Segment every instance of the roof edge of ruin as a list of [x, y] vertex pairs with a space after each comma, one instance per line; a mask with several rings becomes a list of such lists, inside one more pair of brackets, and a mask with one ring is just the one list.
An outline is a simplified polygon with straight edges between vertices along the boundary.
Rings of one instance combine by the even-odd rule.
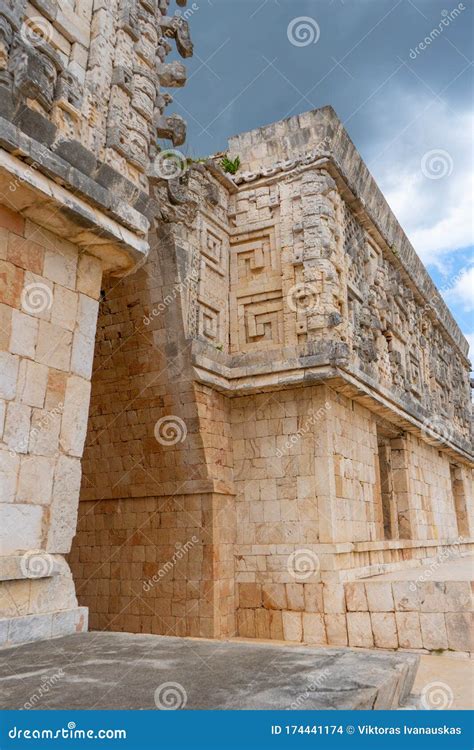
[[[431, 308], [439, 321], [458, 348], [464, 358], [468, 358], [469, 344], [422, 261], [410, 241], [371, 173], [354, 144], [333, 107], [329, 104], [325, 106], [294, 115], [264, 126], [245, 131], [229, 138], [229, 149], [231, 153], [240, 149], [241, 160], [246, 161], [241, 149], [247, 141], [260, 142], [275, 132], [276, 126], [294, 122], [301, 128], [313, 117], [321, 129], [321, 140], [330, 139], [329, 151], [336, 166], [347, 183], [349, 189], [357, 199], [383, 239], [396, 255], [401, 264]], [[302, 150], [297, 156], [301, 159], [306, 153]], [[283, 171], [285, 162], [281, 162]]]

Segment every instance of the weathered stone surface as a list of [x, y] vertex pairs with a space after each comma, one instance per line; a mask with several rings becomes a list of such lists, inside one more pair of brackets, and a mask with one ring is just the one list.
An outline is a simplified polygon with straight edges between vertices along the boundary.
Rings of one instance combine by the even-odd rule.
[[403, 581], [399, 582], [395, 581], [392, 585], [392, 590], [395, 608], [396, 611], [419, 611], [420, 607], [420, 599], [418, 586], [409, 581]]
[[448, 612], [445, 617], [448, 644], [448, 648], [455, 651], [474, 652], [474, 647], [473, 643], [474, 639], [474, 629], [473, 616], [471, 612]]
[[303, 629], [303, 642], [313, 644], [325, 645], [327, 642], [325, 623], [323, 614], [309, 613], [304, 612], [302, 617]]
[[[14, 82], [18, 97], [45, 81], [37, 121], [55, 151], [26, 175], [24, 159], [35, 160], [33, 119], [24, 119], [30, 133], [1, 128], [4, 163], [22, 183], [15, 196], [26, 223], [7, 215], [0, 240], [0, 286], [6, 368], [2, 425], [5, 447], [22, 456], [20, 481], [12, 465], [5, 495], [25, 506], [44, 505], [40, 544], [52, 554], [67, 553], [74, 531], [80, 459], [84, 445], [92, 369], [96, 373], [85, 456], [80, 525], [70, 560], [94, 626], [208, 637], [284, 638], [298, 643], [306, 639], [396, 649], [399, 614], [441, 615], [446, 634], [446, 613], [464, 611], [463, 595], [430, 581], [442, 552], [468, 551], [473, 521], [467, 469], [469, 416], [465, 343], [445, 312], [427, 310], [429, 285], [400, 230], [381, 202], [366, 193], [367, 172], [333, 113], [325, 108], [237, 138], [245, 171], [231, 178], [213, 161], [195, 164], [179, 158], [172, 180], [160, 179], [163, 155], [152, 142], [151, 120], [177, 143], [184, 136], [181, 121], [163, 116], [168, 97], [155, 90], [156, 76], [172, 87], [184, 81], [184, 67], [164, 62], [169, 46], [164, 22], [160, 38], [151, 4], [140, 4], [147, 34], [140, 33], [134, 7], [125, 7], [116, 39], [114, 9], [94, 8], [87, 45], [83, 21], [73, 24], [76, 49], [61, 44], [53, 71], [43, 60], [37, 77], [28, 84], [29, 56], [14, 52], [21, 68]], [[124, 243], [140, 262], [149, 222], [139, 212], [155, 205], [152, 257], [136, 274], [120, 282], [107, 276], [96, 334], [102, 269], [124, 273]], [[367, 577], [420, 566], [413, 591]], [[23, 296], [30, 283], [41, 284], [52, 303], [39, 311], [26, 309]], [[436, 643], [434, 619], [420, 618], [421, 643]], [[29, 458], [44, 481], [44, 491], [35, 493]], [[149, 159], [153, 158], [153, 196], [146, 198]], [[415, 619], [407, 618], [408, 642], [417, 642]], [[50, 231], [38, 230], [32, 222], [48, 213]], [[130, 608], [122, 606], [138, 590], [154, 602], [139, 597]], [[426, 420], [444, 433], [436, 445]], [[190, 47], [184, 31], [179, 40], [185, 55]], [[50, 181], [55, 168], [65, 187]], [[95, 122], [91, 131], [81, 118], [85, 115]], [[159, 429], [171, 421], [171, 436]], [[54, 28], [62, 34], [64, 18]]]
[[[123, 689], [103, 691], [103, 697], [97, 696], [96, 708], [125, 709], [157, 709], [154, 697], [161, 684], [171, 681], [178, 684], [181, 697], [179, 706], [187, 710], [198, 709], [390, 709], [399, 707], [399, 702], [406, 700], [414, 681], [418, 657], [406, 654], [357, 653], [348, 650], [303, 648], [293, 649], [245, 643], [223, 643], [217, 651], [212, 643], [192, 640], [192, 650], [185, 639], [115, 633], [76, 634], [56, 639], [53, 649], [40, 642], [0, 653], [1, 672], [7, 676], [0, 683], [0, 694], [4, 708], [17, 708], [23, 706], [25, 691], [32, 693], [41, 674], [61, 667], [65, 675], [44, 696], [39, 707], [43, 710], [69, 705], [79, 708], [90, 706], [90, 684], [78, 678], [87, 659], [88, 678], [108, 685], [120, 683]], [[15, 672], [22, 679], [12, 681], [2, 662], [9, 663], [14, 655]], [[211, 659], [212, 675], [206, 679], [198, 665]], [[130, 668], [139, 661], [142, 666], [139, 672]], [[31, 676], [31, 663], [35, 663], [35, 675]], [[123, 682], [123, 674], [128, 674], [128, 679]]]
[[368, 604], [368, 609], [372, 612], [390, 612], [394, 610], [394, 604], [392, 592], [392, 588], [390, 583], [383, 583], [371, 582], [366, 584], [366, 592]]
[[420, 617], [418, 612], [396, 612], [395, 615], [398, 635], [399, 647], [406, 649], [419, 649], [423, 647], [420, 624]]
[[284, 639], [290, 641], [301, 642], [303, 633], [302, 628], [302, 615], [298, 612], [285, 611], [282, 613], [283, 623], [283, 631]]
[[83, 378], [72, 375], [68, 380], [66, 389], [60, 437], [60, 443], [64, 452], [73, 456], [81, 457], [86, 434], [88, 409], [90, 394], [90, 383]]
[[370, 648], [374, 646], [373, 633], [372, 635], [371, 621], [369, 613], [361, 612], [349, 612], [347, 615], [347, 624], [349, 645], [356, 647]]
[[55, 468], [50, 511], [50, 525], [45, 549], [55, 552], [62, 553], [68, 553], [75, 533], [77, 520], [77, 500], [80, 488], [81, 474], [80, 461], [76, 458], [64, 455], [59, 457]]
[[448, 642], [444, 614], [440, 613], [430, 613], [420, 612], [420, 622], [423, 647], [430, 650], [448, 649]]
[[399, 642], [398, 642], [396, 622], [394, 613], [390, 612], [371, 612], [370, 617], [375, 646], [379, 648], [383, 648], [394, 649], [398, 648]]
[[346, 606], [348, 611], [368, 611], [367, 597], [365, 591], [365, 586], [363, 582], [353, 582], [345, 585], [345, 590]]
[[19, 551], [24, 551], [41, 547], [43, 509], [37, 505], [31, 505], [16, 503], [14, 504], [0, 503], [0, 520], [2, 532], [2, 554], [5, 555]]
[[[160, 89], [155, 61], [162, 65], [171, 48], [159, 30], [159, 22], [166, 16], [167, 3], [126, 4], [125, 8], [85, 2], [58, 4], [50, 0], [34, 0], [32, 7], [22, 0], [3, 7], [0, 52], [2, 95], [0, 99], [0, 191], [9, 207], [0, 207], [0, 399], [1, 553], [16, 563], [5, 567], [21, 576], [15, 551], [40, 552], [40, 563], [57, 562], [57, 553], [68, 552], [75, 530], [80, 478], [80, 463], [86, 431], [98, 305], [103, 271], [122, 274], [130, 271], [145, 258], [151, 218], [147, 170], [156, 153], [157, 122], [164, 122], [164, 109], [172, 99]], [[12, 629], [14, 640], [29, 639], [36, 627], [38, 638], [67, 632], [78, 625], [69, 570], [54, 581], [29, 580], [28, 597], [21, 595], [21, 611], [8, 611], [8, 617], [27, 616]], [[193, 53], [187, 21], [178, 19], [168, 35], [185, 58]], [[186, 137], [184, 123], [178, 115], [165, 119], [167, 131], [160, 134], [180, 146]], [[212, 635], [211, 605], [205, 606], [199, 635]], [[167, 73], [181, 79], [183, 70], [173, 63]], [[11, 580], [18, 600], [25, 582]], [[1, 596], [0, 620], [7, 610], [6, 597]], [[52, 609], [72, 610], [51, 620]], [[198, 578], [197, 562], [193, 560], [189, 575]], [[35, 39], [35, 29], [41, 31], [41, 40]]]

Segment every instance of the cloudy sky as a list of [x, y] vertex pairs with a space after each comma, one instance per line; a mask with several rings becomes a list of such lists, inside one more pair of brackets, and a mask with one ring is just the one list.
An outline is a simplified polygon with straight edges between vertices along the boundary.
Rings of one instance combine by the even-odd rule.
[[196, 158], [225, 149], [229, 135], [328, 104], [333, 106], [471, 343], [471, 358], [474, 358], [473, 149], [473, 52], [472, 31], [474, 10], [472, 0], [457, 3], [452, 0], [196, 0], [188, 0], [189, 20], [196, 53], [188, 63], [188, 86], [175, 92], [173, 109], [188, 121], [188, 142], [182, 150]]

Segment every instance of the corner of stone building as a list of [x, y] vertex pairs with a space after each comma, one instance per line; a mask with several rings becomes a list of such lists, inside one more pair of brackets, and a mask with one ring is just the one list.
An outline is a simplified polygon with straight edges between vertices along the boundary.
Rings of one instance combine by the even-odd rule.
[[[167, 2], [145, 4], [139, 15], [119, 13], [114, 4], [79, 2], [67, 10], [67, 35], [63, 10], [58, 0], [33, 9], [24, 1], [1, 4], [0, 105], [0, 185], [2, 196], [0, 214], [0, 474], [2, 480], [0, 502], [0, 647], [87, 629], [87, 608], [78, 607], [72, 577], [66, 560], [76, 528], [82, 457], [89, 410], [90, 386], [102, 276], [119, 278], [136, 270], [148, 256], [148, 233], [156, 211], [150, 200], [148, 174], [158, 154], [155, 135], [181, 144], [185, 136], [184, 122], [176, 114], [168, 118], [163, 111], [172, 98], [162, 87], [184, 85], [186, 74], [183, 64], [165, 62], [173, 38], [183, 58], [193, 53], [186, 19], [177, 24], [166, 18]], [[161, 29], [144, 45], [139, 42], [142, 24]]]

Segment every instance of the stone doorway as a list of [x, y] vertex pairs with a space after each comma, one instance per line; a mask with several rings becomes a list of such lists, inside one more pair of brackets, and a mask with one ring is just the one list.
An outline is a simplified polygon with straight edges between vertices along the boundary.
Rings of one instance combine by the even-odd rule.
[[389, 428], [378, 425], [377, 430], [376, 480], [376, 495], [381, 517], [382, 540], [391, 540], [399, 538], [399, 512], [394, 482], [393, 463], [395, 447], [392, 441], [396, 439]]
[[458, 529], [458, 533], [461, 537], [469, 535], [469, 525], [464, 482], [462, 476], [462, 471], [460, 467], [455, 464], [450, 464], [450, 474], [453, 499], [457, 525]]

